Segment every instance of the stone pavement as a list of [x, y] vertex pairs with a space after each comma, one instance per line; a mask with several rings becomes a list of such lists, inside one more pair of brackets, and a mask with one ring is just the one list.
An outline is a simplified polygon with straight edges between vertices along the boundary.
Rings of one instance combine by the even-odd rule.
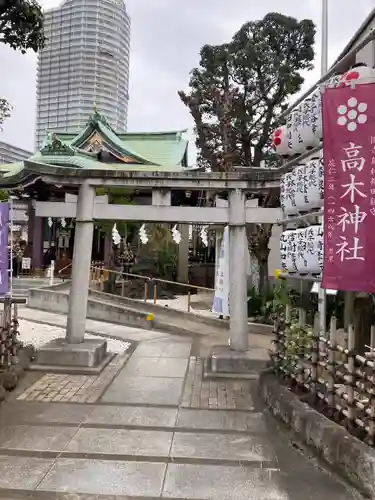
[[[263, 408], [257, 397], [256, 381], [221, 380], [209, 381], [202, 379], [203, 369], [199, 346], [190, 339], [148, 331], [139, 334], [145, 336], [124, 364], [101, 389], [94, 402], [33, 401], [22, 395], [35, 393], [35, 386], [47, 391], [47, 386], [61, 393], [64, 380], [31, 372], [5, 405], [0, 406], [0, 498], [14, 499], [109, 500], [149, 500], [155, 498], [187, 500], [309, 500], [320, 498], [350, 500], [359, 498], [344, 484], [290, 445], [289, 439]], [[137, 334], [125, 326], [98, 324], [91, 326], [106, 334], [112, 329], [116, 337], [125, 339]], [[78, 391], [79, 383], [68, 377], [69, 383]], [[127, 353], [124, 349], [115, 360]]]

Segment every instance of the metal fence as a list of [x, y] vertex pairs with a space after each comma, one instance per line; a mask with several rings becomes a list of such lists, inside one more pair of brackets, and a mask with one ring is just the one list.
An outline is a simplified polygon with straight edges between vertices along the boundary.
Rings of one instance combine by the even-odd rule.
[[371, 327], [371, 345], [366, 347], [370, 350], [363, 356], [356, 353], [355, 348], [355, 331], [351, 325], [347, 332], [337, 331], [336, 324], [336, 318], [331, 318], [329, 336], [325, 337], [319, 336], [318, 328], [306, 325], [304, 311], [300, 309], [298, 320], [292, 320], [291, 308], [287, 306], [284, 318], [275, 320], [274, 328], [275, 334], [275, 349], [271, 354], [274, 367], [279, 376], [289, 381], [294, 387], [302, 393], [308, 394], [313, 404], [320, 404], [325, 414], [343, 425], [351, 432], [366, 441], [369, 445], [374, 446], [375, 442], [375, 327]]
[[90, 275], [90, 287], [103, 291], [105, 288], [105, 282], [107, 282], [111, 273], [114, 279], [120, 286], [121, 290], [120, 294], [122, 297], [126, 296], [126, 284], [130, 281], [135, 280], [139, 280], [143, 282], [143, 302], [149, 302], [152, 295], [151, 303], [156, 304], [164, 299], [158, 298], [158, 286], [170, 286], [174, 288], [177, 295], [181, 294], [187, 296], [186, 305], [186, 310], [191, 313], [192, 305], [192, 295], [204, 292], [210, 295], [213, 299], [215, 289], [188, 284], [140, 275], [106, 269], [104, 266], [91, 266]]

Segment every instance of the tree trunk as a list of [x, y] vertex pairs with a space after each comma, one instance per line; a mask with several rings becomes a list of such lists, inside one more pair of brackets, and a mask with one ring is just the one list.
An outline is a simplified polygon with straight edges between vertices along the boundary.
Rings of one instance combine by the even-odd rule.
[[262, 297], [265, 298], [268, 292], [269, 288], [268, 262], [268, 256], [266, 259], [262, 258], [258, 259], [259, 269], [259, 291]]

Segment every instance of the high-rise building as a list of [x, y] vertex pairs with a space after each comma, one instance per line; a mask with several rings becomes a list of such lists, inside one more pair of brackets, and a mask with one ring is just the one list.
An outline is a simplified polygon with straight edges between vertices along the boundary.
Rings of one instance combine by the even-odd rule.
[[115, 131], [126, 131], [128, 100], [130, 40], [130, 18], [126, 10], [124, 0], [66, 0], [56, 8], [46, 11], [44, 25], [46, 40], [45, 48], [38, 55], [37, 85], [36, 147], [41, 148], [47, 129], [58, 131], [73, 131], [80, 130], [88, 120], [94, 101]]
[[29, 151], [27, 151], [16, 146], [0, 141], [0, 165], [4, 164], [8, 164], [20, 162], [30, 157], [33, 154]]

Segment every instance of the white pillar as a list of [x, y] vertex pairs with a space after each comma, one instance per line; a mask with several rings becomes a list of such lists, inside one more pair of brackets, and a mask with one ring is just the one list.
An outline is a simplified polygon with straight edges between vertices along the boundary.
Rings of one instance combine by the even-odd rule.
[[82, 184], [79, 190], [76, 219], [74, 247], [73, 253], [72, 276], [67, 323], [66, 340], [69, 343], [80, 343], [84, 341], [85, 332], [90, 271], [93, 236], [94, 229], [93, 212], [95, 196], [95, 189], [87, 184]]
[[181, 241], [178, 247], [178, 264], [177, 281], [181, 283], [189, 283], [189, 224], [179, 224], [179, 230], [181, 234]]
[[170, 189], [153, 189], [152, 192], [152, 205], [163, 206], [170, 206], [171, 204], [171, 193]]
[[230, 345], [233, 350], [238, 351], [246, 351], [248, 347], [247, 303], [247, 247], [245, 213], [245, 193], [241, 190], [233, 190], [229, 192], [229, 241], [230, 249], [229, 253], [230, 263]]

